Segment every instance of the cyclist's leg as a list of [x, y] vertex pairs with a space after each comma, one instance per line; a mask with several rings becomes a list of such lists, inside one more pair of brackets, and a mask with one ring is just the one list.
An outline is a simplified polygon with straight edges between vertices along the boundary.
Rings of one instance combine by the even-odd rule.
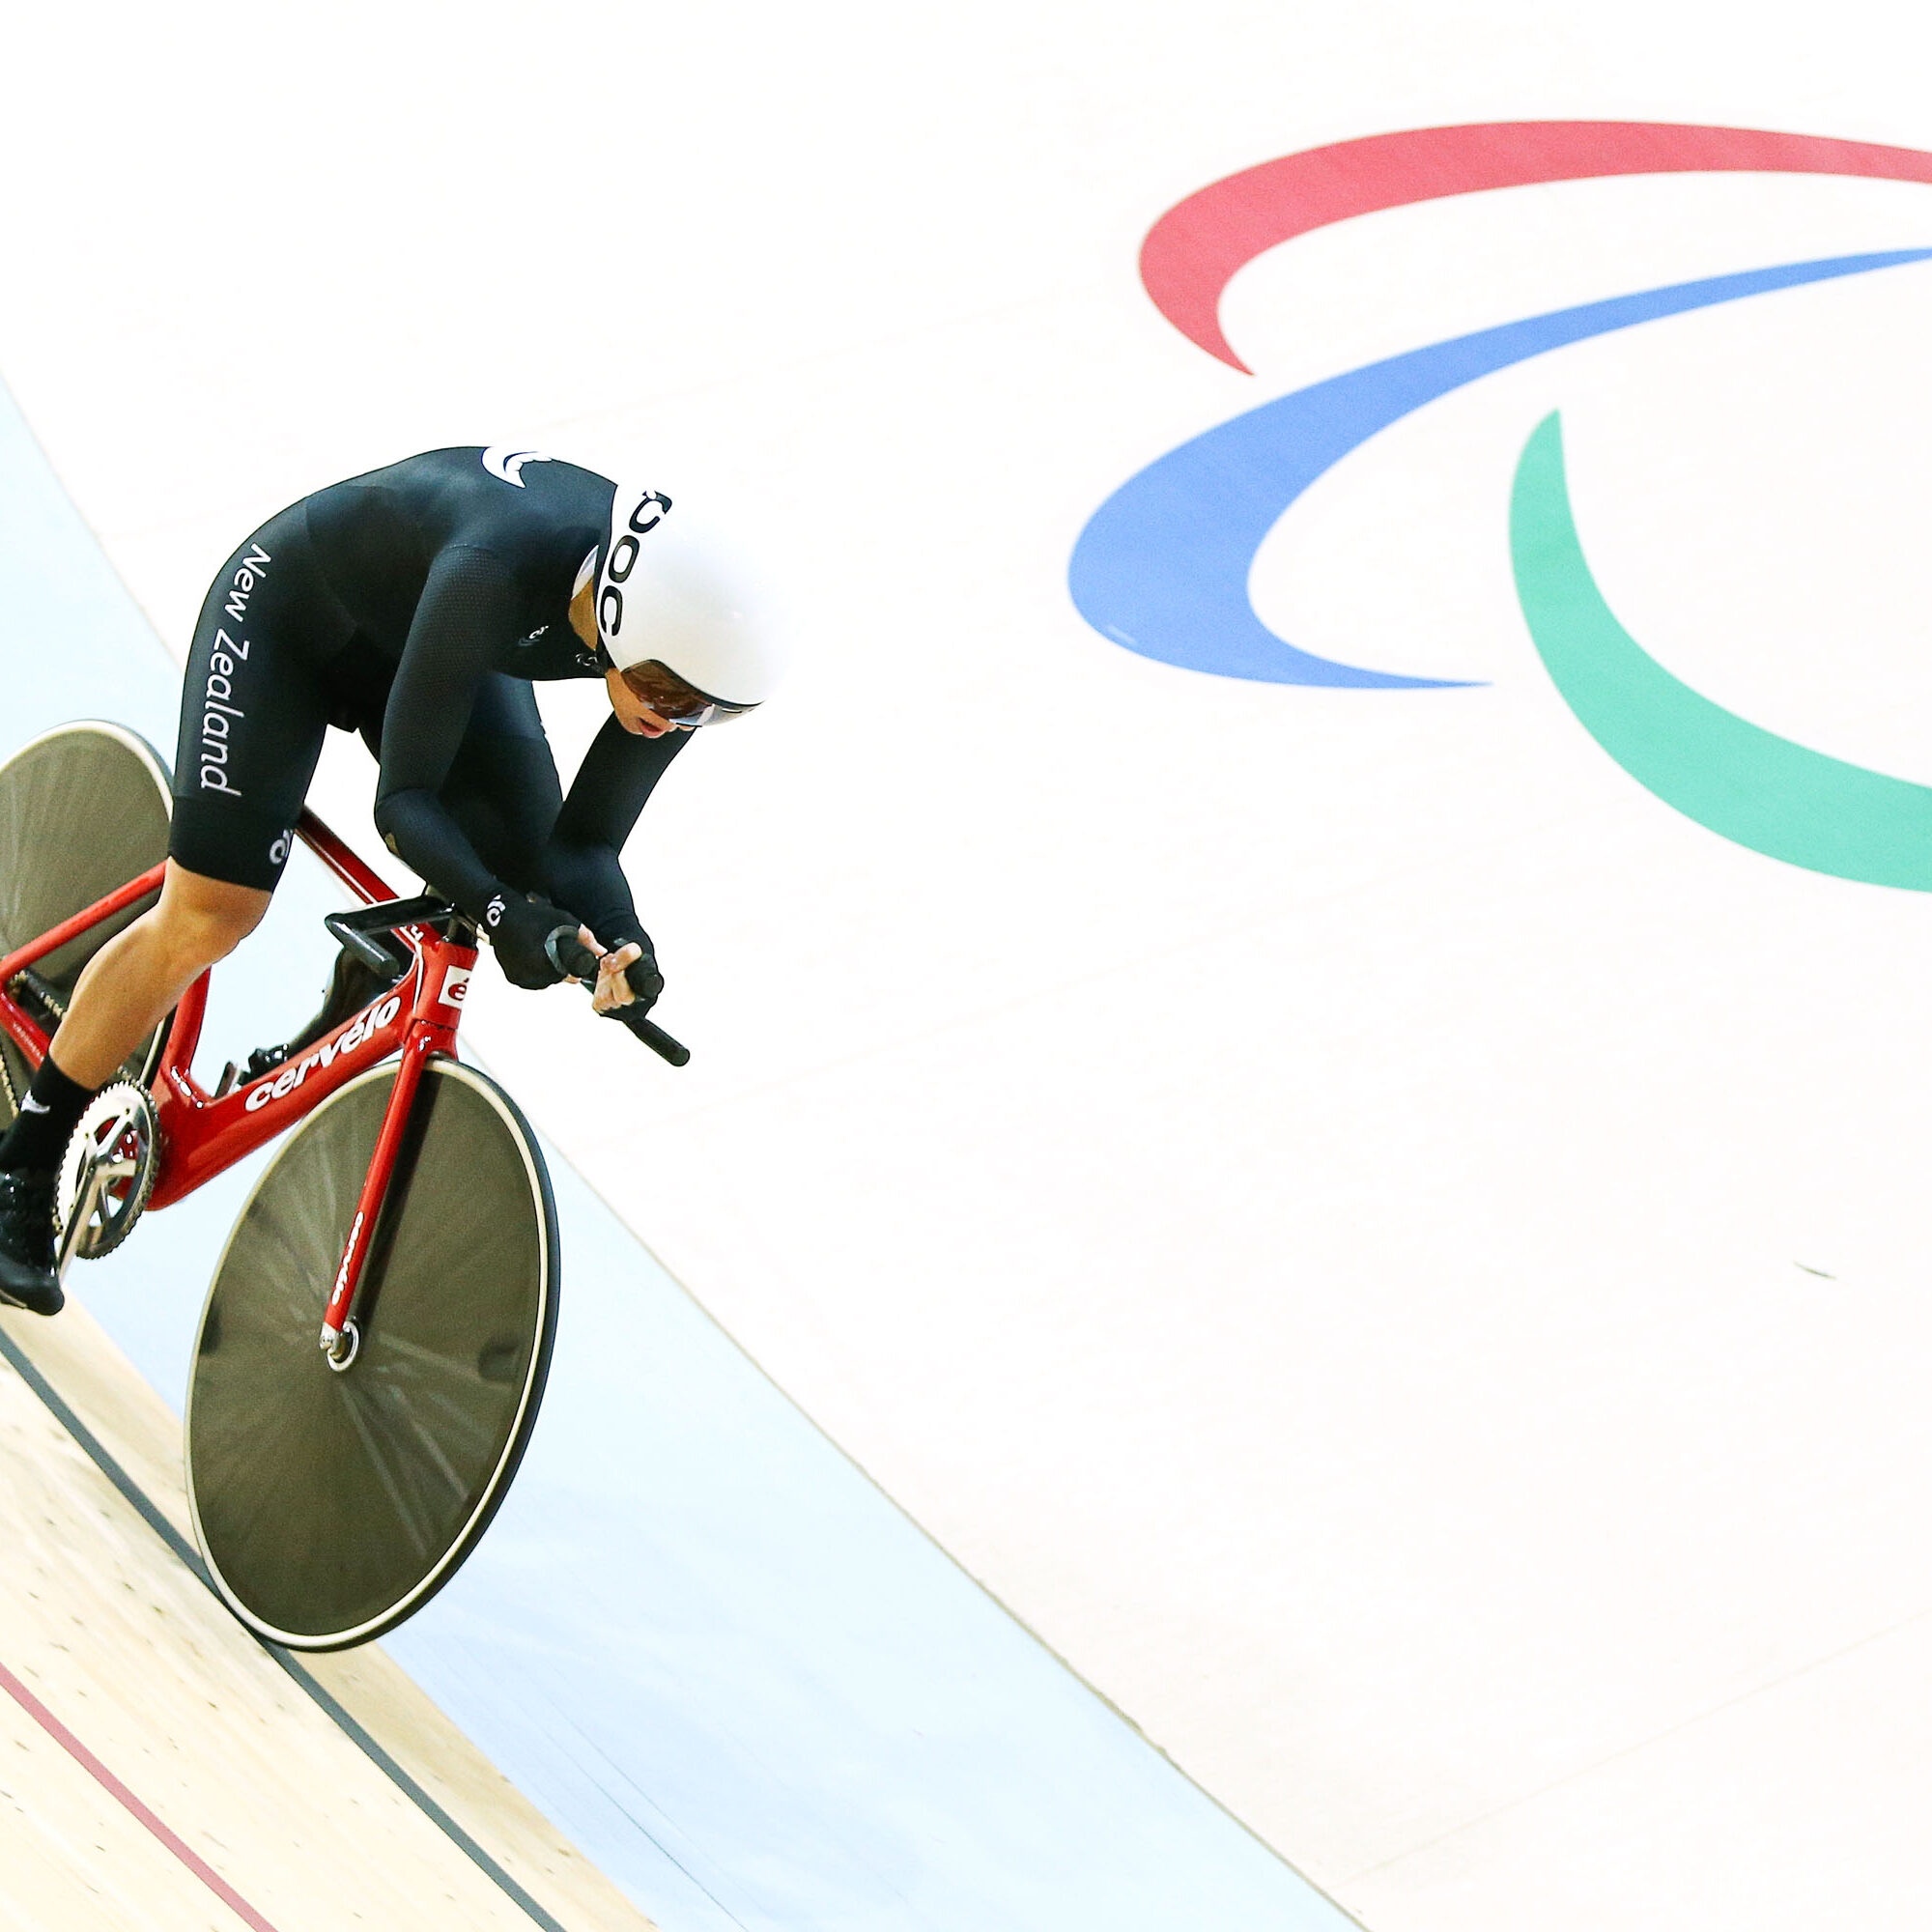
[[[111, 1079], [122, 1063], [172, 1009], [199, 975], [225, 956], [257, 925], [269, 907], [270, 893], [188, 870], [170, 858], [158, 904], [96, 953], [81, 975], [68, 1013], [49, 1049], [59, 1073], [90, 1094]], [[10, 1164], [0, 1143], [0, 1168]]]
[[168, 873], [160, 902], [91, 961], [52, 1046], [52, 1059], [81, 1086], [103, 1082], [200, 973], [224, 957], [260, 923], [290, 854], [294, 825], [315, 770], [331, 704], [316, 666], [338, 640], [345, 620], [316, 576], [299, 504], [265, 525], [224, 566], [204, 603], [185, 668], [177, 750]]
[[200, 876], [267, 895], [274, 891], [294, 845], [294, 831], [337, 698], [321, 669], [348, 639], [354, 627], [327, 585], [310, 549], [302, 506], [298, 503], [270, 521], [223, 567], [202, 609], [185, 676], [175, 768], [170, 855], [177, 866]]
[[58, 1304], [48, 1223], [51, 1172], [88, 1101], [202, 973], [258, 924], [282, 869], [329, 715], [330, 699], [314, 668], [347, 620], [316, 579], [298, 505], [269, 523], [224, 565], [202, 610], [185, 677], [168, 867], [160, 900], [90, 961], [13, 1127], [0, 1142], [0, 1176], [15, 1177], [0, 1193], [0, 1294], [49, 1313]]

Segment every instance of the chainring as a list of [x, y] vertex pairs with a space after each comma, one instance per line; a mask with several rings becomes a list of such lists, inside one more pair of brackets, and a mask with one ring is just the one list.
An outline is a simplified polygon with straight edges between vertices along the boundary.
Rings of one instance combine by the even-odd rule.
[[88, 1104], [61, 1157], [55, 1188], [55, 1229], [58, 1248], [64, 1257], [69, 1251], [69, 1230], [78, 1213], [81, 1221], [71, 1251], [81, 1259], [98, 1259], [111, 1252], [123, 1242], [149, 1203], [158, 1169], [159, 1138], [153, 1102], [145, 1088], [125, 1079], [104, 1087]]

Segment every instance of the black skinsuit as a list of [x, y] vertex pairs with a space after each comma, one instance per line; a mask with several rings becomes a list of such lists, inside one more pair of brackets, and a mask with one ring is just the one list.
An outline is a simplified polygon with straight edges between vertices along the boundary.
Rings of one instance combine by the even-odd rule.
[[430, 884], [480, 922], [495, 894], [536, 892], [582, 920], [608, 948], [643, 937], [618, 856], [655, 781], [690, 734], [637, 738], [607, 719], [564, 797], [530, 687], [533, 679], [602, 677], [600, 659], [571, 630], [566, 608], [582, 560], [605, 543], [614, 484], [561, 462], [474, 447], [431, 451], [315, 493], [270, 519], [225, 565], [204, 604], [186, 668], [177, 753], [171, 855], [185, 868], [240, 885], [273, 890], [328, 725], [360, 730], [382, 763], [375, 818], [386, 843]]

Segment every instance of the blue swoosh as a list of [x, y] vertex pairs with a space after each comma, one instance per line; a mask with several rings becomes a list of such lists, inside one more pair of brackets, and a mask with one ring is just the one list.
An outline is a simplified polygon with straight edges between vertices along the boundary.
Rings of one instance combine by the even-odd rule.
[[1138, 654], [1184, 668], [1251, 680], [1316, 686], [1391, 689], [1448, 687], [1466, 680], [1414, 677], [1350, 666], [1300, 650], [1269, 631], [1254, 613], [1247, 587], [1252, 561], [1270, 528], [1319, 476], [1378, 431], [1435, 398], [1483, 376], [1556, 348], [1643, 322], [1772, 291], [1932, 258], [1932, 248], [1829, 258], [1684, 283], [1564, 309], [1431, 345], [1321, 382], [1253, 410], [1181, 445], [1133, 476], [1095, 512], [1076, 542], [1069, 569], [1070, 595], [1084, 618], [1103, 635]]

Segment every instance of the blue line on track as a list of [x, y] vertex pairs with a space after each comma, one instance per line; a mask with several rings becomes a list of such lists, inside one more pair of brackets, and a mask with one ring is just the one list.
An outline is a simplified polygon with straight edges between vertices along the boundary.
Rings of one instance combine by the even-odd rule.
[[1192, 439], [1138, 472], [1096, 511], [1077, 540], [1068, 572], [1071, 598], [1088, 622], [1109, 639], [1141, 655], [1187, 668], [1256, 681], [1365, 689], [1445, 688], [1464, 680], [1402, 675], [1339, 663], [1300, 650], [1266, 628], [1253, 610], [1247, 586], [1254, 559], [1270, 529], [1313, 482], [1378, 432], [1455, 388], [1551, 350], [1632, 326], [1769, 292], [1927, 259], [1932, 250], [1912, 249], [1804, 262], [1678, 284], [1555, 311], [1440, 342], [1350, 371], [1276, 399]]

